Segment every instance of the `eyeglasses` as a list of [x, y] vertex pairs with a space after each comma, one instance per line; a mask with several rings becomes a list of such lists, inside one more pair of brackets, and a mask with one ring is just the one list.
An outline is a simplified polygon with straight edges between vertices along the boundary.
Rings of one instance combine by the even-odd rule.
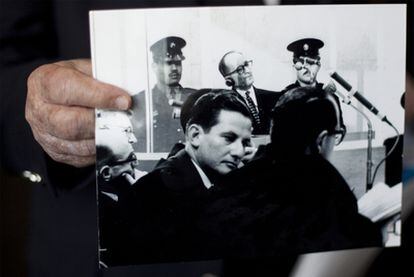
[[342, 127], [338, 130], [336, 130], [329, 132], [329, 135], [335, 135], [335, 146], [339, 145], [343, 140], [345, 136], [346, 132], [344, 128]]
[[245, 61], [244, 64], [240, 65], [233, 71], [227, 74], [228, 75], [230, 75], [236, 72], [240, 75], [241, 74], [242, 74], [246, 72], [246, 68], [250, 68], [252, 66], [253, 62], [252, 60], [247, 60], [249, 61]]
[[135, 153], [132, 152], [126, 159], [122, 160], [115, 161], [111, 162], [110, 166], [122, 165], [127, 163], [131, 163], [133, 165], [138, 165], [138, 161], [136, 156]]
[[320, 66], [320, 61], [319, 59], [315, 59], [307, 57], [300, 57], [294, 59], [294, 66], [296, 70], [301, 70], [305, 65], [309, 66], [316, 65]]

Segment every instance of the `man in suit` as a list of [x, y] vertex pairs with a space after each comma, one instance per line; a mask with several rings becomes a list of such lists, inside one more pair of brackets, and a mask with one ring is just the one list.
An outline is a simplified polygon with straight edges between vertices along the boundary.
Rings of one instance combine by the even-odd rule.
[[98, 186], [100, 180], [108, 181], [122, 174], [128, 181], [131, 184], [135, 183], [139, 177], [140, 177], [147, 172], [136, 169], [138, 162], [134, 152], [134, 147], [137, 143], [137, 139], [134, 135], [130, 118], [130, 111], [126, 112], [120, 111], [97, 111], [96, 128], [96, 137], [95, 142], [97, 147], [101, 150], [100, 155], [97, 156], [97, 170], [98, 182]]
[[230, 87], [242, 97], [246, 103], [250, 111], [253, 121], [253, 135], [264, 135], [269, 134], [270, 122], [270, 113], [276, 102], [280, 94], [276, 92], [259, 89], [253, 86], [254, 80], [252, 72], [252, 60], [247, 60], [242, 53], [234, 51], [230, 51], [223, 56], [219, 63], [219, 70], [225, 80], [226, 85]]
[[[204, 94], [196, 101], [188, 116], [186, 124], [186, 137], [185, 148], [163, 162], [153, 171], [136, 182], [133, 186], [133, 192], [118, 200], [126, 207], [125, 212], [113, 220], [114, 224], [101, 232], [113, 232], [113, 228], [121, 228], [123, 235], [118, 238], [110, 238], [113, 244], [109, 246], [106, 252], [109, 257], [105, 264], [110, 265], [119, 265], [156, 262], [168, 262], [206, 258], [197, 246], [205, 241], [192, 232], [194, 219], [198, 214], [199, 208], [208, 195], [211, 188], [225, 175], [234, 169], [238, 168], [250, 145], [252, 123], [248, 109], [242, 100], [231, 91], [222, 91]], [[114, 222], [125, 222], [121, 227]]]
[[341, 111], [332, 95], [317, 88], [306, 88], [298, 87], [284, 94], [279, 100], [272, 114], [271, 142], [263, 156], [230, 173], [223, 178], [221, 188], [206, 205], [204, 212], [199, 218], [198, 226], [204, 232], [206, 240], [210, 240], [210, 250], [226, 257], [239, 258], [281, 258], [311, 252], [336, 250], [349, 248], [382, 246], [381, 233], [371, 221], [358, 213], [356, 198], [341, 175], [329, 161], [335, 145], [340, 144], [346, 132], [341, 125]]
[[[131, 187], [131, 183], [138, 179], [140, 172], [135, 168], [137, 164], [137, 158], [134, 153], [132, 146], [128, 141], [123, 133], [113, 129], [106, 128], [106, 129], [97, 130], [97, 191], [99, 212], [98, 215], [100, 229], [104, 229], [109, 224], [119, 224], [117, 221], [113, 222], [114, 215], [122, 212], [122, 204], [118, 200], [125, 194], [130, 193]], [[111, 233], [107, 232], [101, 232], [99, 238], [100, 260], [105, 260], [106, 251], [104, 251], [106, 245], [111, 244], [109, 240], [113, 237], [120, 235], [117, 228], [112, 228]]]
[[[186, 46], [186, 42], [183, 38], [174, 36], [169, 36], [159, 40], [151, 45], [150, 49], [153, 59], [152, 68], [156, 78], [156, 82], [149, 95], [152, 100], [152, 106], [149, 113], [152, 114], [152, 122], [150, 121], [153, 133], [153, 139], [152, 152], [168, 152], [174, 143], [180, 142], [184, 142], [184, 133], [179, 121], [180, 113], [180, 106], [174, 106], [174, 102], [181, 103], [185, 101], [189, 95], [195, 91], [195, 89], [185, 88], [180, 85], [182, 73], [182, 61], [186, 59], [181, 50]], [[144, 151], [146, 139], [145, 135], [147, 130], [145, 130], [146, 124], [146, 100], [145, 93], [143, 90], [133, 98], [134, 103], [133, 108], [135, 112], [134, 119], [135, 119], [134, 126], [135, 132], [139, 137], [138, 151]]]

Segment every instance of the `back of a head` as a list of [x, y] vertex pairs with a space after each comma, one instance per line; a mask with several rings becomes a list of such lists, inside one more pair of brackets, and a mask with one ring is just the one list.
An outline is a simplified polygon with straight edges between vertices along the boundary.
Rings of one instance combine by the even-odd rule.
[[215, 125], [218, 123], [218, 116], [222, 110], [238, 112], [247, 117], [250, 118], [249, 110], [238, 94], [230, 90], [212, 90], [211, 92], [201, 93], [199, 96], [190, 108], [187, 107], [185, 113], [185, 117], [181, 123], [187, 127], [192, 124], [198, 124], [207, 132]]
[[335, 130], [338, 123], [340, 110], [332, 95], [321, 89], [315, 88], [308, 88], [298, 87], [287, 92], [280, 98], [272, 112], [272, 120], [271, 141], [272, 149], [276, 155], [283, 156], [295, 156], [305, 154], [306, 149], [313, 149], [316, 147], [315, 142], [318, 135], [324, 130], [330, 131]]

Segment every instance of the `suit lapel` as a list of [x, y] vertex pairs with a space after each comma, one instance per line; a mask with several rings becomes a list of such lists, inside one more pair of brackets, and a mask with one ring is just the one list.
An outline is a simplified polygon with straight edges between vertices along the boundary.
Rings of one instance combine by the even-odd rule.
[[202, 180], [190, 157], [184, 149], [182, 149], [174, 156], [170, 158], [173, 160], [171, 164], [177, 180], [174, 185], [174, 189], [186, 191], [200, 192], [207, 191], [207, 189], [204, 185]]

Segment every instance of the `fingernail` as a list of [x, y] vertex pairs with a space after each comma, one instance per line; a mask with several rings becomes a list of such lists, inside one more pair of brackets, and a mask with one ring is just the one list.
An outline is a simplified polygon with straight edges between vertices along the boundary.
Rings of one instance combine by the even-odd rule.
[[129, 102], [127, 98], [123, 96], [119, 96], [121, 97], [116, 98], [115, 102], [116, 108], [120, 109], [121, 110], [127, 110], [129, 107]]

